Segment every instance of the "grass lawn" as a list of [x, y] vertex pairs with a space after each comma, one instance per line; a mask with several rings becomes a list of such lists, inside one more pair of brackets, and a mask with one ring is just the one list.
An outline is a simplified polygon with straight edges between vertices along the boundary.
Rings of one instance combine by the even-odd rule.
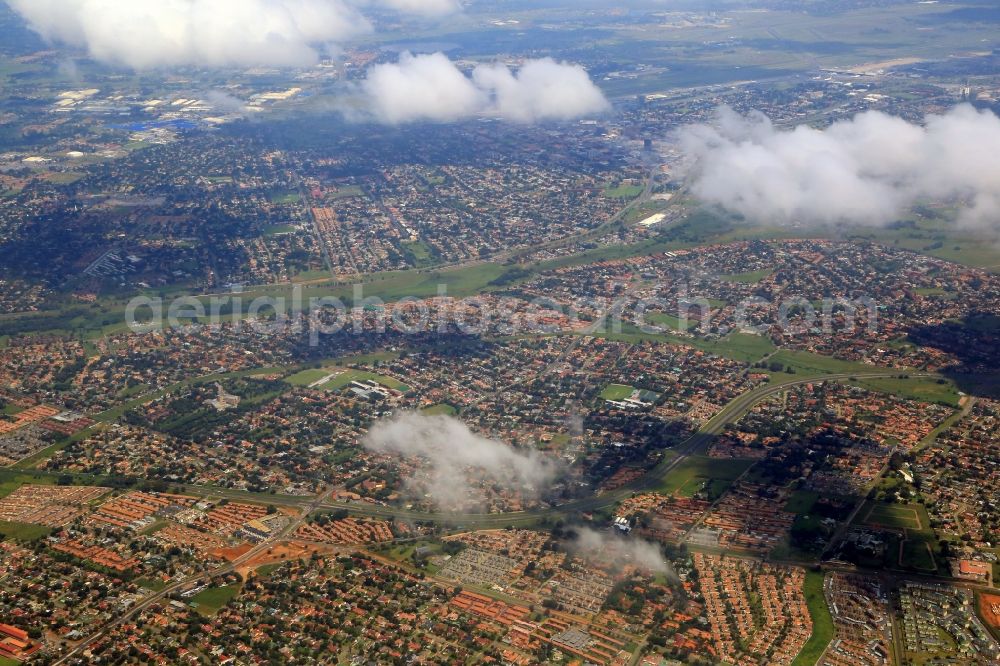
[[418, 267], [422, 267], [431, 265], [436, 262], [431, 249], [427, 244], [422, 241], [410, 241], [402, 243], [403, 248], [412, 258], [413, 263]]
[[264, 228], [263, 231], [264, 235], [272, 236], [275, 235], [289, 234], [297, 231], [297, 227], [290, 225], [271, 225]]
[[285, 563], [273, 563], [264, 565], [256, 569], [256, 574], [262, 577], [266, 577], [281, 567]]
[[808, 515], [819, 498], [819, 493], [810, 491], [796, 490], [789, 498], [784, 507], [784, 511], [801, 515]]
[[309, 369], [294, 374], [284, 379], [285, 382], [297, 387], [306, 387], [334, 373], [334, 370], [328, 369]]
[[333, 391], [340, 390], [355, 381], [373, 381], [381, 385], [394, 390], [405, 392], [409, 390], [408, 386], [392, 378], [369, 372], [350, 369], [345, 371], [319, 387], [320, 390]]
[[659, 342], [667, 342], [690, 347], [725, 358], [751, 364], [759, 361], [776, 349], [767, 337], [735, 332], [720, 340], [706, 340], [698, 338], [677, 336], [669, 333], [644, 333], [637, 327], [627, 323], [622, 326], [622, 333], [610, 333], [598, 332], [593, 335], [606, 339], [621, 341], [635, 344], [648, 341]]
[[51, 529], [43, 526], [30, 524], [0, 521], [0, 540], [7, 539], [23, 542], [30, 542], [37, 541], [46, 537], [51, 533]]
[[[438, 295], [439, 289], [446, 290], [447, 295], [458, 297], [472, 296], [487, 289], [492, 281], [496, 280], [508, 271], [509, 267], [491, 263], [485, 263], [451, 270], [431, 271], [423, 271], [413, 270], [374, 276], [362, 283], [362, 298], [380, 299], [386, 302], [397, 301], [407, 297], [424, 298]], [[348, 304], [352, 303], [354, 294], [354, 285], [321, 290], [315, 295], [324, 296], [328, 295], [339, 298]]]
[[600, 395], [603, 400], [620, 401], [631, 397], [636, 390], [634, 387], [626, 385], [615, 384], [611, 384], [605, 388]]
[[666, 327], [676, 331], [686, 331], [694, 327], [697, 323], [692, 320], [686, 320], [682, 321], [678, 316], [674, 315], [656, 312], [657, 313], [650, 313], [646, 315], [646, 322], [657, 326]]
[[930, 378], [880, 378], [876, 379], [861, 379], [853, 383], [864, 388], [880, 392], [892, 394], [903, 398], [957, 407], [961, 397], [958, 390], [952, 382], [939, 383], [938, 379]]
[[901, 560], [901, 565], [905, 568], [914, 569], [924, 571], [933, 572], [937, 570], [936, 562], [930, 551], [934, 545], [923, 539], [908, 539], [902, 543]]
[[12, 659], [4, 657], [0, 657], [0, 666], [21, 666], [22, 662]]
[[755, 362], [761, 360], [764, 356], [773, 353], [776, 349], [770, 339], [764, 336], [735, 332], [720, 340], [707, 346], [706, 350], [731, 359], [746, 362]]
[[27, 484], [44, 485], [54, 485], [56, 480], [56, 476], [46, 475], [35, 475], [28, 473], [17, 473], [10, 470], [0, 470], [0, 499], [5, 498], [23, 485]]
[[207, 589], [194, 596], [190, 601], [198, 605], [199, 612], [208, 615], [214, 615], [240, 592], [240, 585], [230, 585], [221, 587]]
[[773, 273], [773, 269], [764, 269], [762, 270], [737, 274], [722, 275], [718, 277], [721, 281], [733, 283], [752, 284], [756, 284], [767, 278]]
[[885, 528], [914, 531], [924, 529], [928, 526], [921, 522], [921, 517], [915, 505], [903, 505], [879, 503], [874, 503], [869, 507], [864, 507], [861, 513], [864, 523], [871, 526], [880, 526]]
[[45, 180], [53, 184], [60, 185], [65, 185], [74, 183], [85, 177], [85, 174], [76, 172], [53, 172], [45, 175]]
[[793, 666], [814, 666], [818, 661], [834, 636], [835, 630], [833, 620], [826, 602], [823, 590], [824, 576], [823, 572], [807, 571], [803, 589], [811, 618], [813, 622], [813, 629], [811, 637], [793, 662]]
[[857, 372], [871, 372], [880, 368], [860, 363], [847, 361], [808, 352], [788, 350], [780, 350], [772, 357], [771, 361], [779, 363], [786, 367], [794, 368], [796, 374], [811, 375], [834, 374], [845, 374]]
[[142, 530], [141, 533], [145, 536], [150, 536], [166, 528], [170, 524], [169, 521], [162, 519], [158, 519], [148, 527]]
[[293, 282], [308, 282], [326, 279], [330, 279], [330, 273], [324, 269], [318, 270], [304, 270], [295, 274], [292, 279]]
[[638, 185], [624, 185], [624, 184], [617, 187], [609, 187], [604, 190], [604, 197], [619, 199], [633, 199], [639, 196], [643, 193], [645, 187]]
[[756, 462], [751, 460], [715, 459], [702, 456], [691, 456], [667, 474], [663, 479], [657, 491], [668, 495], [677, 494], [683, 497], [690, 497], [697, 493], [702, 487], [707, 485], [713, 493], [723, 491]]

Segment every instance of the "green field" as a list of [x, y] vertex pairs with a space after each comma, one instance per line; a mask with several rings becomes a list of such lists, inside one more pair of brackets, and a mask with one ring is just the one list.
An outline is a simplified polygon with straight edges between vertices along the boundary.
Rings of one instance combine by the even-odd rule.
[[413, 264], [419, 268], [428, 266], [435, 263], [435, 259], [431, 248], [424, 241], [410, 241], [402, 243], [402, 248], [406, 254], [408, 254]]
[[902, 547], [900, 561], [901, 566], [905, 568], [931, 572], [937, 571], [937, 564], [929, 549], [933, 547], [933, 543], [922, 539], [907, 539], [902, 543]]
[[616, 199], [633, 199], [641, 195], [645, 188], [640, 185], [627, 185], [623, 184], [616, 187], [608, 186], [604, 191], [604, 196]]
[[798, 374], [843, 374], [855, 372], [870, 372], [876, 368], [872, 366], [801, 351], [787, 350], [780, 350], [773, 356], [771, 360], [782, 365], [787, 368], [793, 368]]
[[279, 224], [265, 227], [263, 230], [264, 235], [270, 236], [288, 234], [293, 233], [299, 229], [293, 225], [283, 225]]
[[691, 497], [704, 487], [710, 489], [710, 494], [722, 492], [756, 462], [751, 460], [716, 459], [700, 456], [691, 456], [686, 459], [664, 477], [657, 489], [658, 492], [669, 495], [676, 494], [683, 497]]
[[54, 476], [50, 475], [23, 473], [14, 472], [10, 469], [4, 469], [0, 471], [0, 499], [5, 498], [23, 485], [27, 484], [44, 485], [54, 485], [56, 480]]
[[238, 594], [241, 589], [239, 585], [229, 585], [216, 588], [210, 588], [203, 591], [191, 598], [191, 603], [197, 604], [199, 612], [208, 615], [213, 615], [226, 605]]
[[320, 390], [331, 391], [337, 391], [347, 386], [352, 382], [356, 382], [373, 381], [385, 387], [398, 391], [405, 392], [409, 391], [409, 387], [395, 379], [374, 373], [357, 370], [347, 370], [319, 387]]
[[796, 666], [814, 666], [818, 661], [834, 636], [835, 632], [834, 622], [826, 602], [823, 589], [824, 575], [821, 571], [807, 571], [803, 588], [813, 626], [812, 635], [792, 664]]
[[700, 348], [715, 353], [720, 356], [749, 363], [758, 361], [777, 350], [770, 339], [764, 336], [735, 332], [720, 341], [694, 345]]
[[949, 381], [942, 382], [934, 378], [914, 377], [862, 379], [850, 383], [873, 391], [891, 394], [908, 399], [957, 407], [961, 398], [959, 391], [953, 383]]
[[605, 400], [612, 401], [619, 401], [624, 400], [632, 396], [637, 389], [631, 386], [616, 384], [610, 384], [601, 392], [600, 397]]
[[921, 515], [915, 505], [904, 505], [877, 503], [871, 503], [863, 508], [859, 514], [866, 525], [879, 526], [890, 529], [907, 530], [919, 530], [926, 529], [927, 525], [921, 522]]
[[627, 323], [622, 325], [621, 332], [594, 332], [595, 336], [607, 339], [633, 343], [650, 342], [666, 342], [691, 347], [714, 355], [749, 364], [757, 362], [776, 350], [768, 337], [735, 332], [722, 339], [710, 340], [694, 337], [685, 337], [668, 333], [647, 333], [632, 325]]
[[306, 387], [330, 375], [333, 371], [326, 369], [309, 369], [297, 373], [285, 378], [285, 382], [297, 387]]
[[301, 203], [301, 196], [296, 193], [276, 193], [271, 195], [270, 200], [273, 204], [286, 205]]
[[819, 498], [819, 493], [808, 491], [797, 490], [791, 495], [783, 508], [784, 511], [801, 515], [808, 515]]
[[664, 313], [655, 312], [646, 315], [646, 320], [649, 324], [669, 328], [675, 331], [686, 331], [694, 327], [697, 323], [692, 320], [681, 320], [678, 316]]
[[255, 571], [256, 575], [263, 577], [267, 577], [272, 573], [282, 567], [284, 563], [270, 563], [257, 568]]
[[0, 521], [0, 540], [10, 539], [21, 542], [30, 542], [37, 541], [46, 537], [53, 531], [51, 529], [43, 526], [30, 524]]

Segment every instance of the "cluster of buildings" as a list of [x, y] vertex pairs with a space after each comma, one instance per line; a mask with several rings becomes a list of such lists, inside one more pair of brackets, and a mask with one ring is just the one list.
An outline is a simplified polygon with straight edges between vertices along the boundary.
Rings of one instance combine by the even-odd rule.
[[967, 663], [984, 665], [994, 663], [1000, 656], [1000, 647], [974, 611], [972, 592], [963, 589], [922, 583], [905, 582], [899, 591], [900, 603], [903, 615], [902, 630], [904, 648], [909, 658], [963, 661]]
[[812, 620], [807, 607], [803, 589], [805, 573], [802, 569], [695, 553], [694, 562], [699, 574], [699, 582], [712, 632], [712, 653], [718, 661], [749, 666], [765, 658], [772, 664], [792, 664], [812, 634]]

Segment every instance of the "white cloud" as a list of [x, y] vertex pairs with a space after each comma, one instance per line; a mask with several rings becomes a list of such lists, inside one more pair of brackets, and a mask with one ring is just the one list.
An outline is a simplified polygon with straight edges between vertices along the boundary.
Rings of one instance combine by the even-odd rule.
[[373, 67], [361, 86], [365, 106], [376, 119], [387, 124], [396, 124], [422, 120], [451, 121], [476, 114], [487, 102], [486, 96], [442, 53], [415, 56], [404, 52], [396, 64], [384, 64]]
[[868, 112], [821, 130], [801, 126], [789, 131], [778, 130], [762, 113], [743, 117], [728, 109], [721, 109], [714, 125], [694, 125], [680, 130], [680, 144], [691, 160], [688, 176], [693, 194], [756, 222], [768, 224], [833, 224], [841, 222], [882, 226], [899, 218], [910, 206], [923, 199], [958, 200], [965, 204], [960, 220], [964, 224], [1000, 230], [1000, 128], [1000, 117], [965, 105], [941, 115], [929, 115], [921, 126], [878, 112]]
[[549, 59], [528, 61], [515, 73], [503, 64], [482, 65], [475, 68], [470, 79], [445, 54], [415, 55], [403, 53], [398, 62], [373, 67], [365, 81], [361, 84], [362, 104], [377, 121], [392, 124], [429, 120], [443, 122], [484, 115], [498, 116], [514, 122], [529, 123], [550, 120], [568, 120], [606, 112], [610, 104], [582, 67]]
[[673, 581], [679, 580], [673, 569], [663, 556], [660, 547], [653, 543], [631, 535], [620, 534], [609, 530], [601, 532], [587, 527], [576, 527], [571, 530], [572, 536], [568, 544], [569, 551], [582, 558], [606, 563], [619, 568], [628, 564], [654, 574], [663, 574]]
[[370, 32], [373, 27], [360, 11], [360, 7], [374, 4], [421, 16], [438, 16], [457, 10], [459, 6], [452, 0], [6, 0], [7, 4], [22, 16], [35, 31], [50, 41], [84, 49], [95, 59], [109, 64], [126, 66], [137, 70], [188, 65], [212, 67], [231, 66], [307, 66], [317, 61], [316, 45], [341, 41]]
[[425, 489], [441, 508], [460, 510], [481, 502], [483, 498], [476, 486], [483, 484], [497, 484], [530, 497], [537, 497], [556, 476], [558, 469], [551, 460], [532, 450], [522, 451], [474, 433], [461, 420], [441, 415], [429, 416], [412, 412], [406, 412], [376, 423], [362, 443], [370, 451], [400, 455], [407, 458], [420, 458], [423, 462], [422, 469], [427, 478]]
[[504, 65], [481, 66], [474, 69], [473, 78], [478, 87], [493, 94], [496, 113], [509, 120], [527, 123], [543, 120], [567, 120], [605, 112], [611, 107], [600, 89], [592, 82], [588, 73], [582, 66], [558, 62], [547, 58], [527, 62], [515, 73]]

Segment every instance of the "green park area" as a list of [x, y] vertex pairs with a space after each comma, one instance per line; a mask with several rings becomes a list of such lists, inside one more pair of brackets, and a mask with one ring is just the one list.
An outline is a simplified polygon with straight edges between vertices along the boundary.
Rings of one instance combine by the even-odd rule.
[[45, 474], [20, 473], [9, 469], [0, 470], [0, 499], [7, 497], [9, 495], [25, 484], [44, 485], [54, 485], [56, 481], [56, 476]]
[[810, 491], [796, 490], [791, 495], [783, 508], [784, 511], [800, 515], [808, 515], [819, 498], [819, 493]]
[[820, 571], [807, 571], [804, 586], [804, 592], [808, 608], [813, 624], [813, 631], [811, 636], [800, 653], [792, 663], [793, 666], [814, 666], [820, 659], [835, 634], [834, 622], [826, 602], [824, 592], [824, 574]]
[[413, 265], [420, 268], [432, 265], [436, 262], [431, 247], [424, 242], [419, 241], [409, 241], [401, 243], [404, 254], [407, 254]]
[[240, 592], [240, 585], [228, 585], [220, 587], [209, 588], [199, 593], [190, 599], [191, 603], [196, 605], [199, 612], [205, 615], [213, 615], [230, 602]]
[[902, 535], [889, 541], [891, 545], [886, 554], [886, 562], [888, 566], [927, 573], [937, 571], [940, 563], [935, 556], [940, 546], [934, 531], [930, 526], [930, 519], [925, 506], [916, 503], [906, 504], [885, 503], [869, 501], [861, 509], [858, 515], [858, 521], [867, 527], [885, 530]]
[[304, 387], [309, 386], [327, 377], [333, 373], [333, 370], [327, 369], [318, 368], [300, 371], [284, 379], [285, 382], [297, 387]]
[[646, 322], [653, 325], [668, 328], [677, 331], [687, 331], [697, 326], [697, 322], [690, 319], [682, 320], [677, 315], [655, 312], [646, 315]]
[[32, 542], [40, 540], [46, 537], [51, 533], [51, 529], [43, 526], [14, 522], [0, 521], [0, 540], [4, 540], [8, 539], [20, 542]]
[[610, 184], [604, 191], [604, 195], [609, 198], [620, 199], [633, 199], [639, 196], [643, 193], [644, 189], [642, 185], [616, 184]]
[[631, 397], [637, 389], [631, 386], [618, 384], [610, 384], [601, 392], [600, 397], [605, 400], [612, 401], [621, 401]]
[[409, 391], [409, 387], [401, 382], [392, 378], [370, 372], [357, 370], [347, 370], [320, 386], [320, 390], [333, 391], [339, 390], [347, 386], [353, 382], [362, 382], [369, 381], [377, 383], [387, 388], [403, 392]]
[[[926, 517], [926, 511], [921, 505], [907, 505], [876, 503], [872, 502], [863, 507], [861, 513], [865, 525], [900, 530], [914, 531], [923, 529], [928, 525], [921, 520], [921, 512]], [[918, 511], [918, 507], [923, 511]]]
[[657, 490], [660, 493], [690, 498], [702, 490], [706, 490], [711, 498], [718, 498], [743, 474], [756, 462], [751, 460], [717, 459], [704, 456], [690, 456], [665, 475]]

